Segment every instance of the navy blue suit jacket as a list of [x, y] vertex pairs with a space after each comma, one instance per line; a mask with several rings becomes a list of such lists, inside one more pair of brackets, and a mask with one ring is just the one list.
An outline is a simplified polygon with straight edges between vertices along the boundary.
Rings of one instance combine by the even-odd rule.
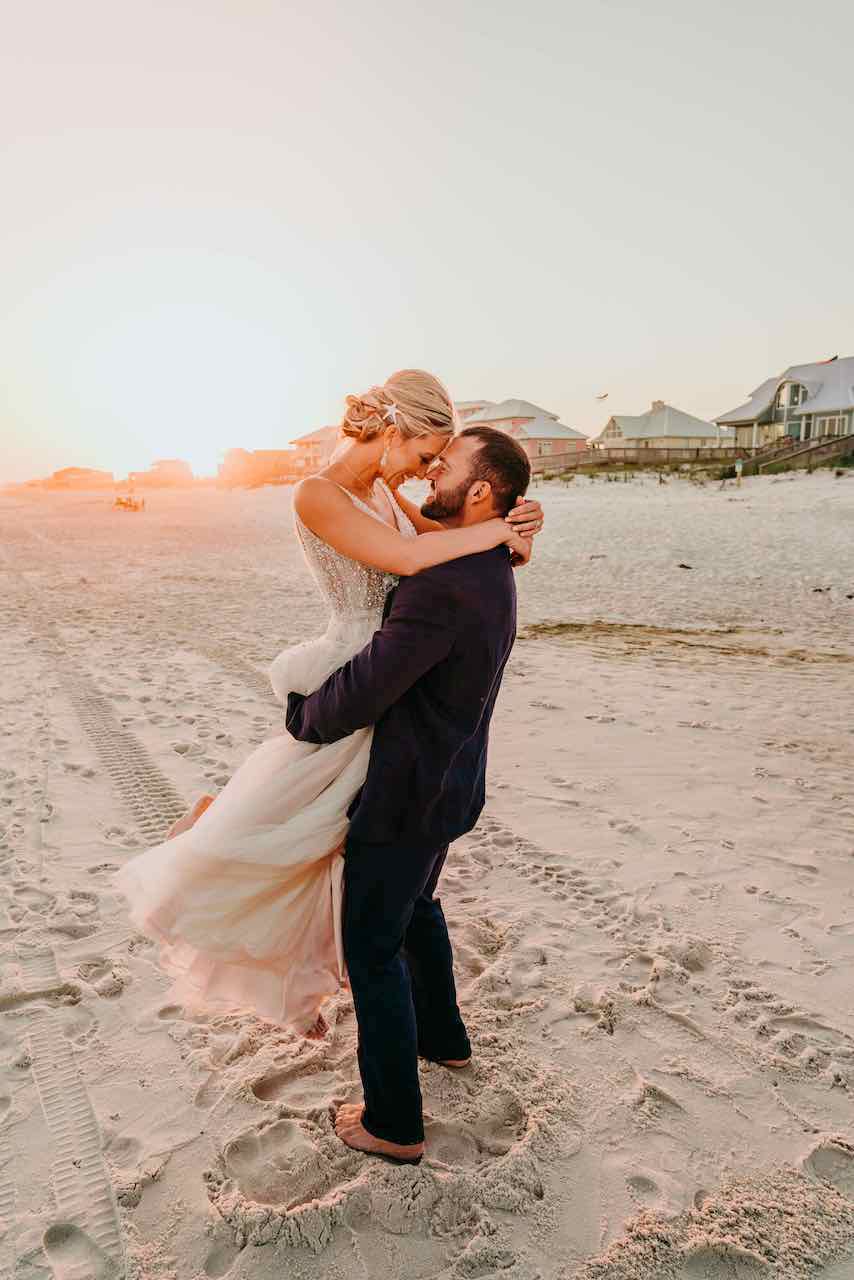
[[517, 597], [508, 549], [503, 547], [455, 560], [403, 579], [394, 593], [384, 624], [366, 647], [310, 695], [289, 694], [285, 725], [296, 739], [314, 743], [330, 743], [373, 723], [375, 730], [366, 782], [349, 809], [351, 839], [378, 844], [406, 842], [437, 849], [474, 827], [484, 804], [488, 729], [503, 672], [515, 638]]

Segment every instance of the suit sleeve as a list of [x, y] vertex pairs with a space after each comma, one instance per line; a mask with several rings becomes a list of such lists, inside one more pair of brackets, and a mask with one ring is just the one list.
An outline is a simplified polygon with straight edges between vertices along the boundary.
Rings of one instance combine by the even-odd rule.
[[435, 568], [404, 579], [397, 589], [389, 617], [367, 646], [309, 695], [289, 694], [286, 715], [286, 726], [291, 735], [302, 741], [318, 744], [335, 742], [358, 729], [375, 723], [417, 680], [449, 654], [455, 639], [453, 592]]

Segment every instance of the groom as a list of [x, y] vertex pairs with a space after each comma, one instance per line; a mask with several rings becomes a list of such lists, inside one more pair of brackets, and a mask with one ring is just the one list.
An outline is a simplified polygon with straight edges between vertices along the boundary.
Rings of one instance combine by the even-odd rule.
[[[419, 1163], [425, 1146], [418, 1072], [418, 1056], [453, 1067], [467, 1066], [472, 1051], [457, 1003], [449, 937], [440, 901], [434, 895], [450, 842], [473, 828], [483, 808], [488, 731], [503, 672], [515, 638], [516, 596], [510, 553], [505, 546], [448, 562], [403, 579], [391, 599], [384, 624], [366, 647], [308, 697], [290, 693], [285, 724], [294, 738], [313, 743], [331, 743], [364, 726], [375, 725], [368, 775], [349, 812], [351, 822], [345, 850], [343, 925], [345, 956], [358, 1024], [358, 1059], [365, 1105], [344, 1105], [337, 1112], [336, 1133], [349, 1146], [406, 1163]], [[462, 527], [507, 514], [530, 481], [527, 455], [511, 437], [487, 427], [470, 427], [453, 439], [428, 472], [432, 491], [421, 513], [449, 527]]]

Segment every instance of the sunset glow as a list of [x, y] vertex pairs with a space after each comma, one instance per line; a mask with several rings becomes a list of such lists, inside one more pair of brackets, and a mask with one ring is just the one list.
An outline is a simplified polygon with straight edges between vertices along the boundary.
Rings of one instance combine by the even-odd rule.
[[744, 398], [756, 373], [845, 348], [852, 263], [844, 252], [854, 179], [841, 161], [849, 133], [851, 9], [839, 2], [823, 10], [834, 37], [811, 59], [812, 16], [791, 4], [739, 11], [737, 41], [727, 9], [658, 6], [539, 4], [533, 12], [441, 4], [419, 13], [388, 5], [150, 4], [138, 9], [87, 0], [71, 7], [39, 2], [18, 8], [2, 42], [4, 315], [0, 324], [3, 452], [0, 479], [19, 479], [72, 463], [125, 472], [177, 454], [209, 474], [230, 445], [271, 448], [339, 416], [343, 397], [406, 365], [435, 369], [458, 397], [529, 395], [584, 432], [599, 431], [608, 417], [595, 397], [607, 389], [610, 411], [634, 411], [661, 397], [705, 418]]

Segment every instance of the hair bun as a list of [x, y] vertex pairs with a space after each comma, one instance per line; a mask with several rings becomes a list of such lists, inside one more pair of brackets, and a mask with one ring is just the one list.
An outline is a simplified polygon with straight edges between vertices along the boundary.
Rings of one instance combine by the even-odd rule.
[[373, 386], [363, 394], [346, 396], [346, 410], [341, 425], [342, 434], [363, 442], [372, 440], [393, 424], [401, 438], [406, 439], [427, 435], [436, 435], [450, 439], [458, 425], [456, 411], [443, 384], [432, 375], [422, 370], [402, 370], [395, 373], [381, 386]]
[[346, 395], [347, 408], [342, 423], [342, 432], [346, 435], [364, 441], [370, 440], [382, 431], [389, 423], [385, 415], [392, 399], [382, 387], [375, 387], [362, 395]]

